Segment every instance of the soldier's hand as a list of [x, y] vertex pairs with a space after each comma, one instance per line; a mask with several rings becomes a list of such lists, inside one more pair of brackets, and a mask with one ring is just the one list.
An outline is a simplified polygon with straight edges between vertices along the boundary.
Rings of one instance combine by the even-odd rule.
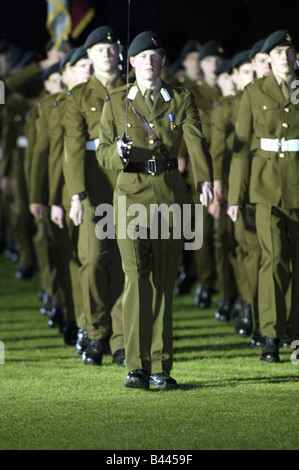
[[221, 207], [220, 203], [219, 203], [214, 200], [208, 207], [208, 212], [213, 218], [218, 219], [220, 216]]
[[43, 217], [44, 205], [40, 203], [32, 203], [29, 205], [29, 209], [32, 215], [38, 220], [42, 219]]
[[228, 207], [227, 213], [233, 222], [236, 222], [238, 218], [239, 210], [239, 205], [233, 205]]
[[64, 213], [64, 209], [60, 206], [53, 205], [51, 208], [51, 219], [59, 228], [63, 229], [64, 225], [63, 226]]
[[208, 206], [213, 200], [213, 184], [210, 182], [204, 182], [202, 186], [202, 193], [200, 196], [200, 201], [203, 205]]
[[84, 210], [83, 205], [80, 199], [76, 199], [71, 201], [71, 209], [69, 215], [75, 226], [79, 226], [82, 222], [83, 218], [83, 212]]
[[[118, 153], [121, 158], [124, 158], [123, 151], [122, 152], [124, 144], [122, 140], [120, 139], [117, 140], [117, 145]], [[129, 138], [126, 144], [127, 146], [127, 151], [126, 153], [128, 157], [131, 150], [133, 143], [134, 142], [130, 139]]]
[[218, 182], [214, 182], [214, 198], [215, 202], [221, 202], [223, 197], [223, 192], [222, 185], [220, 181], [216, 181]]
[[180, 173], [183, 174], [186, 168], [186, 160], [184, 158], [180, 157], [178, 159], [178, 168]]

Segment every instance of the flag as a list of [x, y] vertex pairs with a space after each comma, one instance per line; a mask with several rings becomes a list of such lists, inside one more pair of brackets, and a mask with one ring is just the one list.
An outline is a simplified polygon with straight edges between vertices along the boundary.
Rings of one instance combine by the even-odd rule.
[[89, 0], [72, 0], [71, 5], [71, 18], [72, 24], [71, 37], [75, 39], [79, 37], [82, 32], [95, 16], [95, 10], [92, 8]]
[[47, 0], [47, 19], [46, 26], [53, 41], [59, 48], [63, 42], [68, 40], [71, 32], [72, 26], [70, 11], [70, 0]]

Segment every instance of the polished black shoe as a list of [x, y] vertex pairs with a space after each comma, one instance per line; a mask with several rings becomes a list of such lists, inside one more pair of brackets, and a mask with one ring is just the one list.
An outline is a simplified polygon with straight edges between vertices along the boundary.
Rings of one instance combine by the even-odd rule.
[[235, 331], [237, 335], [243, 338], [247, 338], [248, 337], [252, 334], [253, 326], [252, 318], [251, 305], [243, 300], [243, 307], [241, 311], [234, 319], [234, 325]]
[[34, 267], [30, 267], [20, 266], [19, 267], [15, 274], [16, 279], [21, 280], [28, 280], [32, 278], [34, 276], [35, 272], [35, 268]]
[[144, 369], [136, 369], [132, 371], [127, 375], [127, 376], [124, 383], [125, 387], [130, 388], [144, 389], [147, 390], [149, 389], [149, 385], [150, 375], [148, 371]]
[[165, 372], [161, 372], [163, 373], [151, 374], [150, 377], [150, 385], [152, 385], [159, 389], [174, 390], [178, 388], [178, 385], [175, 379], [173, 379], [170, 375]]
[[280, 339], [280, 343], [279, 347], [286, 348], [291, 348], [292, 339], [291, 341], [291, 339], [287, 337], [284, 337]]
[[264, 343], [265, 343], [265, 339], [262, 335], [260, 329], [259, 324], [257, 324], [254, 331], [253, 335], [250, 341], [251, 347], [255, 348], [259, 348], [263, 347]]
[[194, 300], [195, 306], [199, 308], [200, 309], [205, 309], [209, 308], [211, 303], [211, 299], [212, 289], [203, 287], [199, 284], [196, 289], [195, 294]]
[[195, 281], [195, 277], [189, 275], [185, 272], [181, 272], [179, 276], [179, 280], [177, 285], [176, 285], [174, 289], [174, 293], [178, 295], [184, 295], [189, 294], [192, 287]]
[[123, 367], [126, 365], [125, 354], [125, 350], [123, 349], [119, 349], [121, 350], [117, 350], [113, 355], [112, 363], [117, 365]]
[[50, 319], [48, 322], [48, 326], [51, 328], [59, 328], [62, 333], [62, 331], [65, 325], [65, 320], [63, 312], [61, 308], [57, 307], [52, 307], [51, 310], [50, 315]]
[[214, 315], [217, 320], [220, 321], [225, 322], [230, 321], [231, 317], [231, 312], [234, 304], [234, 300], [221, 300], [218, 305], [217, 310], [217, 311]]
[[231, 320], [233, 321], [235, 317], [237, 317], [240, 312], [241, 312], [243, 308], [243, 304], [244, 302], [241, 295], [238, 295], [238, 296], [234, 302], [233, 307], [231, 313]]
[[82, 329], [79, 329], [77, 333], [76, 349], [76, 353], [82, 355], [82, 354], [86, 348], [88, 343], [88, 338], [87, 331]]
[[64, 339], [64, 343], [67, 345], [73, 346], [76, 345], [78, 328], [75, 321], [70, 321], [72, 322], [69, 322], [64, 326], [62, 331]]
[[101, 365], [102, 363], [102, 358], [106, 347], [107, 341], [104, 339], [95, 339], [97, 340], [88, 339], [88, 342], [86, 347], [82, 354], [82, 362], [87, 365]]
[[279, 338], [273, 338], [265, 337], [265, 342], [263, 346], [262, 351], [260, 358], [261, 360], [269, 362], [279, 362], [279, 345], [280, 341]]
[[40, 308], [40, 312], [42, 315], [46, 315], [51, 316], [52, 300], [50, 296], [48, 294], [44, 293], [42, 294], [41, 301], [42, 305]]

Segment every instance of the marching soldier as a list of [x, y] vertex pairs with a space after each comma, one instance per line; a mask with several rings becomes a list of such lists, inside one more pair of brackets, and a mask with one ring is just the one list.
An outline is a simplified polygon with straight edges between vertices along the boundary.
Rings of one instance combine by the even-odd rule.
[[80, 83], [89, 79], [92, 72], [92, 62], [88, 57], [85, 47], [81, 46], [72, 52], [68, 59], [62, 64], [62, 79], [66, 87], [57, 97], [50, 115], [49, 124], [49, 159], [48, 163], [49, 177], [49, 205], [51, 208], [51, 220], [64, 232], [66, 249], [64, 256], [68, 255], [69, 267], [71, 278], [73, 298], [75, 311], [76, 323], [78, 330], [76, 345], [76, 352], [81, 355], [85, 348], [87, 342], [86, 317], [84, 313], [84, 305], [79, 271], [80, 267], [80, 263], [78, 259], [78, 242], [79, 228], [74, 226], [73, 222], [68, 216], [70, 209], [70, 198], [66, 186], [63, 172], [64, 158], [64, 142], [66, 106], [68, 94], [76, 84]]
[[[296, 99], [292, 99], [292, 83], [297, 77], [294, 67], [296, 51], [290, 32], [283, 30], [279, 30], [269, 36], [264, 43], [261, 52], [268, 54], [268, 59], [271, 64], [272, 71], [268, 76], [258, 79], [248, 86], [242, 96], [236, 131], [236, 146], [231, 167], [229, 189], [229, 213], [233, 221], [237, 220], [240, 207], [248, 201], [256, 206], [256, 228], [261, 251], [261, 261], [258, 279], [258, 299], [259, 317], [261, 332], [265, 339], [261, 355], [261, 361], [279, 362], [279, 348], [280, 338], [287, 334], [292, 339], [298, 338], [299, 331], [298, 304], [298, 272], [299, 252], [298, 248], [299, 232], [298, 164], [299, 138], [298, 104]], [[287, 311], [285, 297], [290, 281], [292, 285], [292, 298], [289, 325], [287, 325]]]
[[[112, 204], [113, 190], [116, 178], [116, 172], [111, 175], [99, 167], [95, 154], [99, 135], [99, 124], [103, 106], [111, 89], [124, 84], [119, 67], [120, 44], [113, 28], [103, 26], [93, 31], [87, 38], [85, 44], [88, 54], [93, 63], [94, 73], [88, 81], [78, 85], [69, 92], [66, 115], [64, 175], [71, 204], [70, 217], [79, 229], [78, 254], [81, 265], [80, 271], [84, 310], [87, 320], [88, 344], [82, 355], [83, 364], [100, 365], [109, 343], [113, 357], [113, 361], [120, 365], [124, 365], [125, 357], [123, 339], [121, 297], [124, 279], [118, 247], [115, 240], [101, 240], [94, 234], [98, 220], [95, 215], [96, 207], [103, 203]], [[111, 327], [113, 332], [111, 337]]]
[[[172, 389], [177, 387], [177, 382], [170, 375], [173, 360], [172, 343], [172, 307], [173, 287], [179, 265], [183, 242], [183, 234], [179, 240], [173, 235], [173, 226], [169, 227], [168, 239], [150, 237], [150, 207], [151, 203], [171, 205], [176, 202], [183, 209], [183, 204], [193, 205], [191, 197], [178, 169], [177, 155], [181, 141], [184, 136], [194, 168], [193, 174], [199, 191], [202, 187], [204, 205], [212, 201], [212, 185], [211, 160], [202, 131], [197, 109], [192, 96], [187, 90], [173, 88], [161, 80], [160, 75], [166, 58], [160, 38], [154, 32], [146, 31], [135, 37], [129, 48], [130, 63], [135, 70], [136, 80], [129, 88], [122, 87], [112, 92], [105, 104], [100, 125], [100, 143], [97, 154], [100, 164], [107, 169], [120, 172], [116, 184], [114, 198], [116, 232], [126, 230], [125, 236], [117, 236], [126, 280], [123, 301], [123, 313], [127, 374], [125, 387], [147, 389], [151, 384], [158, 388]], [[129, 219], [125, 220], [127, 212], [134, 203], [142, 204], [148, 214], [139, 226], [140, 239], [127, 233]], [[116, 138], [124, 133], [126, 122], [126, 108], [128, 118], [129, 140], [127, 144], [128, 153], [124, 157], [122, 140]], [[120, 197], [126, 197], [125, 209], [119, 207]]]
[[[203, 80], [201, 85], [192, 87], [191, 91], [194, 95], [196, 103], [202, 124], [203, 133], [209, 145], [211, 141], [211, 120], [212, 114], [215, 104], [221, 96], [221, 91], [217, 83], [216, 69], [223, 59], [223, 48], [215, 41], [209, 41], [202, 46], [199, 55], [200, 66], [203, 76]], [[197, 268], [197, 285], [195, 297], [195, 304], [199, 309], [204, 309], [210, 306], [214, 283], [217, 276], [217, 270], [215, 256], [214, 233], [214, 222], [213, 217], [209, 211], [213, 206], [210, 208], [204, 208], [203, 217], [204, 215], [203, 226], [203, 245], [200, 250], [195, 251], [196, 264]], [[196, 194], [193, 187], [193, 194], [196, 201]]]

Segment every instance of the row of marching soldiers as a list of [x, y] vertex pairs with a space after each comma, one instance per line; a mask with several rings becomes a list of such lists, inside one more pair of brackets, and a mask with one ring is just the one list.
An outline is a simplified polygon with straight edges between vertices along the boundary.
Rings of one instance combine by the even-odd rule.
[[[102, 203], [112, 204], [115, 175], [99, 168], [95, 155], [98, 142], [101, 111], [111, 89], [124, 85], [126, 81], [119, 66], [120, 42], [112, 29], [101, 27], [92, 32], [81, 47], [62, 51], [52, 44], [47, 45], [46, 58], [26, 64], [20, 60], [16, 68], [4, 77], [6, 96], [6, 102], [1, 114], [1, 235], [7, 255], [19, 261], [16, 278], [29, 279], [38, 268], [41, 281], [40, 297], [41, 311], [49, 316], [49, 326], [60, 328], [66, 344], [74, 345], [84, 364], [101, 365], [103, 354], [111, 352], [113, 363], [124, 366], [125, 360], [122, 319], [122, 297], [124, 278], [116, 240], [99, 240], [95, 235], [96, 222], [95, 209]], [[184, 251], [175, 295], [185, 295], [196, 284], [194, 304], [200, 309], [209, 308], [216, 284], [219, 294], [219, 303], [214, 317], [219, 321], [233, 321], [236, 333], [243, 338], [251, 337], [251, 345], [258, 348], [264, 344], [260, 333], [257, 296], [257, 281], [260, 258], [260, 250], [255, 227], [254, 207], [248, 204], [234, 225], [226, 214], [229, 171], [235, 128], [242, 91], [253, 79], [270, 74], [270, 65], [262, 51], [263, 39], [254, 44], [250, 50], [242, 51], [229, 59], [225, 58], [223, 48], [213, 40], [201, 45], [196, 40], [187, 43], [176, 63], [166, 65], [163, 79], [177, 86], [186, 88], [193, 92], [213, 161], [215, 201], [204, 209], [203, 234], [203, 247], [195, 252]], [[180, 171], [197, 203], [198, 199], [186, 148], [181, 146], [179, 162]], [[286, 331], [281, 345], [289, 345]], [[9, 56], [4, 48], [1, 56]]]

